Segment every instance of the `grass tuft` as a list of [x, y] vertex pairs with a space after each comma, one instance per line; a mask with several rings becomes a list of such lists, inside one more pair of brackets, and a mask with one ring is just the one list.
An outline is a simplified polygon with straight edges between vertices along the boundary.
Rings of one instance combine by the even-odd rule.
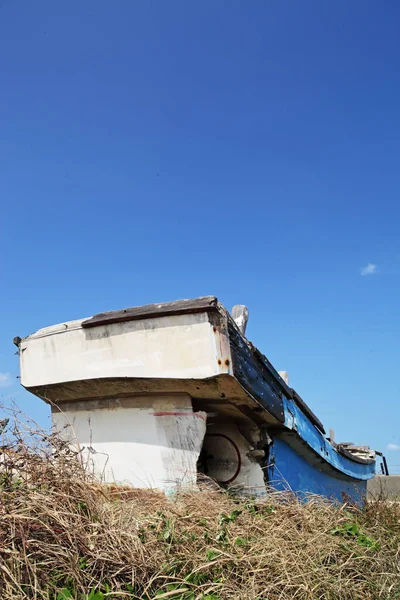
[[222, 491], [206, 490], [195, 493], [182, 493], [172, 502], [156, 491], [113, 487], [96, 483], [83, 466], [78, 452], [73, 452], [55, 435], [47, 435], [16, 418], [2, 444], [0, 471], [0, 599], [5, 600], [104, 600], [109, 599], [162, 600], [320, 600], [394, 600], [400, 598], [400, 504], [377, 500], [360, 509], [349, 506], [335, 506], [320, 497], [310, 497], [305, 504], [282, 494], [272, 494], [262, 500], [239, 500]]

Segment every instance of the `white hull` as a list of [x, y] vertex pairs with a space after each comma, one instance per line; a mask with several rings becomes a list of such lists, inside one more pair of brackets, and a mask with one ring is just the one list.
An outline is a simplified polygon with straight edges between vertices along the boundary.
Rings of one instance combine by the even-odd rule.
[[21, 382], [24, 387], [30, 388], [83, 380], [114, 378], [170, 378], [201, 379], [225, 373], [230, 373], [230, 362], [229, 346], [220, 332], [215, 333], [206, 313], [198, 313], [124, 322], [101, 326], [91, 329], [82, 328], [83, 319], [43, 329], [23, 340], [20, 345], [21, 367]]

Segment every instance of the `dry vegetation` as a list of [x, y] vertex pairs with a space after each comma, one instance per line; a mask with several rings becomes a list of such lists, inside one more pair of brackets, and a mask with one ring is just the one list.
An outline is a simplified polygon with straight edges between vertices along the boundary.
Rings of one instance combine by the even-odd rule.
[[400, 505], [377, 501], [362, 510], [347, 506], [335, 507], [316, 497], [305, 504], [281, 495], [270, 496], [262, 502], [238, 501], [223, 492], [209, 491], [181, 495], [171, 502], [157, 492], [115, 489], [96, 484], [83, 469], [78, 456], [68, 451], [57, 438], [39, 433], [21, 432], [21, 426], [13, 426], [3, 445], [0, 488], [0, 600], [32, 599], [63, 600], [70, 598], [82, 600], [126, 599], [217, 600], [230, 599], [259, 600], [339, 600], [400, 599]]

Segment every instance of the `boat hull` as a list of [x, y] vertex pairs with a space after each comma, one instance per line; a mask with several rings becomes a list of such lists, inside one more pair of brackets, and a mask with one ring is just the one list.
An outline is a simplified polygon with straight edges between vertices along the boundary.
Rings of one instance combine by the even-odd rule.
[[366, 497], [367, 485], [367, 480], [349, 477], [339, 470], [329, 472], [321, 467], [317, 461], [309, 461], [293, 449], [288, 443], [281, 439], [275, 438], [271, 446], [269, 456], [268, 479], [270, 488], [280, 491], [292, 492], [305, 499], [311, 495], [322, 495], [335, 502], [353, 502], [357, 504], [363, 503]]
[[[139, 485], [141, 478], [136, 474], [147, 469], [149, 486], [171, 491], [171, 487], [196, 486], [198, 471], [241, 493], [254, 494], [265, 493], [267, 488], [288, 489], [300, 494], [315, 493], [340, 500], [348, 496], [358, 503], [365, 492], [366, 481], [375, 475], [375, 460], [357, 460], [345, 455], [327, 438], [322, 424], [301, 398], [281, 377], [268, 360], [241, 333], [229, 314], [213, 296], [199, 299], [116, 311], [43, 329], [19, 342], [21, 383], [30, 391], [52, 405], [54, 425], [72, 442], [75, 437], [78, 447], [83, 447], [94, 469], [108, 481]], [[152, 458], [149, 462], [140, 451], [145, 447]]]

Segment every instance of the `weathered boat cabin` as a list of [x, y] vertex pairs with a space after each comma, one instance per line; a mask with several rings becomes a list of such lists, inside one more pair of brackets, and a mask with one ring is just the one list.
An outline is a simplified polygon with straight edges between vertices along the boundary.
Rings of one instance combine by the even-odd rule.
[[322, 424], [296, 391], [290, 387], [286, 373], [276, 371], [266, 357], [245, 338], [248, 311], [244, 306], [235, 306], [231, 316], [213, 295], [196, 299], [135, 307], [105, 313], [44, 328], [23, 339], [15, 338], [19, 349], [22, 386], [51, 405], [53, 425], [73, 444], [78, 445], [87, 464], [103, 481], [140, 487], [154, 487], [170, 493], [179, 488], [195, 488], [202, 475], [243, 494], [262, 494], [270, 487], [302, 493], [317, 493], [340, 500], [349, 497], [359, 502], [366, 492], [366, 483], [375, 474], [375, 453], [365, 446], [340, 445], [327, 438]]

